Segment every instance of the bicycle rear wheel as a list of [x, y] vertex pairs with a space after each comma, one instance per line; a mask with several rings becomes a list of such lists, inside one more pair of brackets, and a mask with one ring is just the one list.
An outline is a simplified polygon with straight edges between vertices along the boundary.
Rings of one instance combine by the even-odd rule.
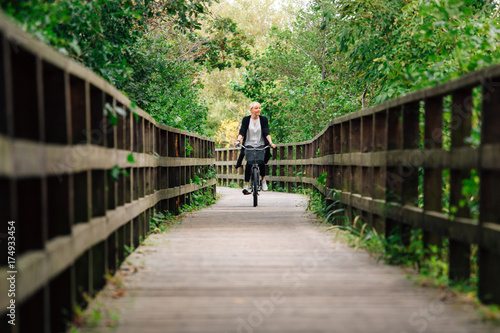
[[252, 171], [252, 183], [253, 201], [253, 205], [255, 208], [258, 204], [258, 194], [259, 174], [259, 168], [253, 168]]

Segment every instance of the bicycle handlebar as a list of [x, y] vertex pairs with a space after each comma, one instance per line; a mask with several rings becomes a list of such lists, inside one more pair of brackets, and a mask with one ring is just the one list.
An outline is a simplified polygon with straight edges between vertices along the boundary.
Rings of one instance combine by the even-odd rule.
[[253, 150], [263, 150], [271, 146], [269, 145], [267, 145], [263, 147], [249, 147], [242, 145], [244, 144], [240, 144], [235, 147], [242, 147], [246, 149]]

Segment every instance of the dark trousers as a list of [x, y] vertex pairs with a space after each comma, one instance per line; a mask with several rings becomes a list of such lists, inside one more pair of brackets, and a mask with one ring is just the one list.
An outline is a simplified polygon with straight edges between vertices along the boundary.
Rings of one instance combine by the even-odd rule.
[[[245, 167], [245, 178], [244, 176], [245, 182], [249, 182], [251, 175], [252, 164], [247, 163]], [[259, 168], [261, 177], [265, 177], [265, 170], [266, 165], [264, 164], [259, 164]]]

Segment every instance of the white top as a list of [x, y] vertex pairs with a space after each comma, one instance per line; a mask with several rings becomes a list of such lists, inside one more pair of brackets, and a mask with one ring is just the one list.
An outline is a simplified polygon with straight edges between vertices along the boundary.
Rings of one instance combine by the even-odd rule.
[[245, 143], [246, 145], [255, 146], [260, 146], [264, 145], [264, 141], [262, 137], [262, 130], [260, 120], [260, 118], [256, 120], [250, 118], [250, 121], [249, 126], [247, 132]]

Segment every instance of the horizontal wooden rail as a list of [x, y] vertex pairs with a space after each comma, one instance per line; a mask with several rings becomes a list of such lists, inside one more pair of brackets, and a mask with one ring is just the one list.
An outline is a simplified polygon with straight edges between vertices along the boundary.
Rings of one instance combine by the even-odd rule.
[[[315, 158], [295, 160], [270, 160], [268, 165], [284, 165], [289, 166], [312, 165], [326, 165], [333, 164], [341, 166], [357, 166], [374, 167], [391, 166], [393, 167], [406, 166], [431, 168], [456, 169], [463, 169], [465, 170], [476, 169], [480, 166], [487, 169], [496, 170], [500, 170], [500, 157], [498, 153], [500, 150], [500, 145], [496, 144], [484, 145], [480, 157], [478, 149], [468, 148], [460, 148], [452, 151], [434, 150], [423, 151], [421, 150], [396, 150], [388, 152], [332, 154], [321, 157]], [[222, 166], [231, 166], [235, 164], [234, 161], [217, 161], [215, 165]]]
[[[449, 278], [456, 281], [469, 279], [471, 271], [471, 245], [479, 247], [479, 295], [484, 302], [500, 304], [500, 213], [500, 115], [500, 66], [493, 66], [439, 86], [425, 89], [333, 120], [315, 137], [309, 141], [279, 145], [268, 164], [268, 180], [272, 189], [291, 190], [305, 188], [318, 189], [331, 204], [333, 190], [346, 208], [346, 215], [352, 220], [355, 215], [379, 232], [390, 236], [395, 230], [407, 235], [411, 229], [423, 230], [425, 245], [440, 245], [445, 237], [449, 240]], [[235, 149], [216, 149], [218, 184], [243, 183], [243, 168], [234, 169], [239, 151]], [[476, 193], [463, 194], [464, 182], [474, 183], [476, 178], [480, 178]], [[476, 214], [463, 203], [472, 199], [478, 201], [479, 214]], [[319, 184], [317, 180], [324, 177], [326, 182]]]
[[[87, 295], [91, 297], [104, 285], [106, 274], [113, 273], [124, 259], [126, 250], [138, 246], [150, 231], [150, 221], [156, 212], [178, 213], [182, 206], [190, 203], [192, 193], [198, 191], [215, 192], [215, 145], [212, 139], [157, 123], [150, 115], [137, 108], [119, 91], [92, 72], [34, 39], [0, 14], [0, 226], [0, 309], [0, 332], [64, 332], [76, 305], [84, 307]], [[15, 326], [9, 324], [8, 307], [15, 300]], [[14, 259], [9, 259], [8, 237], [15, 238]], [[15, 275], [15, 296], [8, 296], [12, 284], [6, 278]], [[7, 227], [15, 225], [15, 233], [8, 234]]]

